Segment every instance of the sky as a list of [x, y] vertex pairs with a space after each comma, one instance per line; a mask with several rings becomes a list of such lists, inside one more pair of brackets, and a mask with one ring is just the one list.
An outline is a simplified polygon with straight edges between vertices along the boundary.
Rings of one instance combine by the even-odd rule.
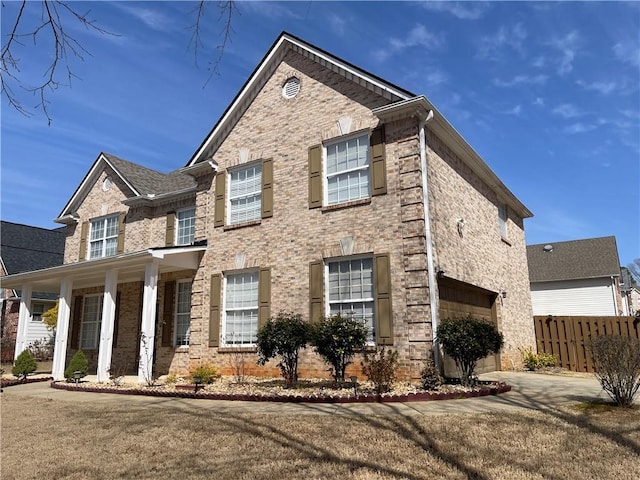
[[[214, 75], [209, 72], [210, 61], [217, 58], [224, 23], [214, 1], [206, 7], [197, 57], [191, 42], [197, 2], [84, 2], [69, 4], [109, 34], [86, 28], [62, 10], [60, 14], [66, 30], [87, 52], [81, 60], [67, 50], [67, 61], [74, 76], [70, 84], [47, 93], [50, 125], [30, 93], [13, 86], [31, 116], [20, 114], [2, 97], [1, 114], [0, 216], [3, 220], [49, 228], [61, 226], [53, 223], [101, 151], [107, 152], [165, 173], [185, 165], [281, 32], [286, 31], [361, 68], [418, 95], [425, 95], [479, 154], [508, 187], [535, 215], [524, 222], [527, 245], [615, 235], [622, 266], [640, 257], [640, 2], [591, 2], [238, 2], [232, 17], [232, 33]], [[26, 86], [38, 83], [52, 58], [51, 43], [43, 30], [35, 40], [24, 36], [15, 55], [19, 60], [19, 77]], [[14, 22], [21, 2], [3, 2], [1, 23], [3, 47]], [[22, 17], [25, 32], [41, 18], [41, 2], [28, 2]]]

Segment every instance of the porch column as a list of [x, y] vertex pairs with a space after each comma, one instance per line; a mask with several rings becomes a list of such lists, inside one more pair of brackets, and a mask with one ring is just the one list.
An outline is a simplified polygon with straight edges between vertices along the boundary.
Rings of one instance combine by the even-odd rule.
[[21, 288], [21, 298], [20, 302], [18, 323], [14, 356], [14, 360], [27, 348], [27, 336], [28, 326], [31, 316], [31, 308], [32, 288], [31, 284], [24, 284]]
[[140, 383], [151, 382], [153, 373], [153, 362], [155, 334], [155, 325], [158, 277], [158, 265], [155, 261], [145, 266], [145, 276], [141, 325], [141, 330], [139, 350], [139, 361], [138, 380]]
[[97, 377], [97, 382], [107, 382], [109, 379], [109, 372], [111, 363], [115, 317], [117, 290], [118, 271], [114, 269], [106, 272], [105, 281], [100, 337], [98, 358]]
[[64, 380], [64, 372], [66, 364], [67, 342], [68, 338], [70, 314], [70, 308], [72, 296], [72, 280], [69, 278], [64, 278], [61, 283], [55, 341], [52, 371], [53, 380]]

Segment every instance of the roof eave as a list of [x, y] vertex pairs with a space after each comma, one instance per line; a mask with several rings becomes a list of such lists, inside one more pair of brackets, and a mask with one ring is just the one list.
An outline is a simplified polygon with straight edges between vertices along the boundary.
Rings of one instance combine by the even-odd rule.
[[196, 186], [188, 187], [188, 188], [156, 195], [154, 194], [148, 194], [140, 195], [123, 200], [121, 203], [128, 206], [137, 206], [154, 205], [183, 198], [191, 197], [196, 191]]

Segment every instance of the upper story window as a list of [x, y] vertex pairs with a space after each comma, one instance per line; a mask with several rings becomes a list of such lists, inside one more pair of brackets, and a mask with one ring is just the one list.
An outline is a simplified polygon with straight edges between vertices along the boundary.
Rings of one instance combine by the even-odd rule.
[[235, 224], [248, 222], [262, 219], [262, 163], [255, 163], [249, 166], [234, 169], [229, 172], [229, 203], [228, 224]]
[[45, 311], [46, 311], [46, 307], [44, 303], [32, 303], [31, 314], [31, 320], [35, 322], [42, 322], [42, 316]]
[[193, 244], [195, 235], [195, 208], [190, 208], [186, 209], [180, 210], [176, 213], [177, 226], [176, 233], [175, 245], [189, 245]]
[[111, 256], [117, 254], [118, 244], [119, 222], [119, 215], [115, 214], [110, 216], [90, 221], [90, 238], [89, 259]]
[[369, 135], [365, 134], [325, 145], [326, 171], [326, 204], [331, 205], [370, 197], [370, 167], [369, 144]]
[[499, 204], [498, 207], [498, 213], [499, 227], [501, 238], [507, 240], [507, 220], [508, 216], [507, 211], [507, 206], [504, 204]]

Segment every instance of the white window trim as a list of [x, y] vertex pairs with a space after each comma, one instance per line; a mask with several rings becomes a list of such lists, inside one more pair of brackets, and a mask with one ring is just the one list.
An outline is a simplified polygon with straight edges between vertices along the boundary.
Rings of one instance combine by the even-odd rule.
[[[371, 137], [371, 133], [369, 129], [363, 130], [354, 133], [341, 136], [322, 143], [322, 165], [323, 183], [322, 187], [323, 195], [323, 206], [329, 206], [338, 205], [352, 201], [362, 200], [371, 197], [371, 185], [372, 181], [371, 174], [371, 149], [370, 145]], [[360, 137], [366, 135], [369, 143], [368, 150], [368, 165], [364, 166], [347, 169], [336, 173], [328, 174], [327, 172], [328, 158], [327, 147], [343, 142], [347, 142], [352, 139]], [[367, 197], [329, 204], [328, 199], [328, 182], [329, 176], [335, 176], [362, 170], [367, 170], [369, 175], [369, 191]]]
[[[222, 307], [221, 315], [222, 319], [221, 338], [223, 347], [244, 348], [256, 347], [256, 343], [234, 343], [229, 341], [227, 329], [227, 281], [229, 276], [247, 273], [256, 273], [258, 278], [258, 292], [259, 294], [260, 282], [259, 268], [246, 268], [248, 269], [235, 270], [223, 272], [222, 292]], [[259, 312], [259, 297], [256, 308]], [[236, 309], [239, 310], [248, 310], [246, 309]]]
[[331, 303], [329, 297], [329, 263], [334, 263], [362, 259], [372, 259], [372, 281], [373, 297], [369, 299], [358, 299], [357, 302], [372, 302], [373, 306], [372, 329], [371, 334], [372, 340], [367, 342], [368, 347], [375, 345], [376, 332], [375, 329], [376, 318], [375, 303], [375, 266], [373, 261], [374, 257], [373, 254], [361, 254], [359, 255], [355, 255], [329, 258], [324, 260], [324, 295], [325, 303], [324, 307], [325, 311], [325, 317], [329, 317]]
[[[193, 285], [193, 278], [186, 279], [181, 279], [176, 281], [176, 286], [175, 290], [173, 319], [174, 323], [173, 333], [173, 337], [172, 341], [175, 348], [187, 348], [190, 346], [191, 334], [190, 330], [191, 326], [191, 311], [192, 307]], [[189, 304], [189, 316], [188, 335], [189, 343], [185, 344], [178, 344], [178, 314], [184, 315], [184, 313], [179, 313], [178, 310], [179, 301], [178, 303], [180, 287], [178, 286], [181, 284], [185, 284], [187, 283], [191, 284], [191, 298]]]
[[[231, 193], [232, 173], [246, 169], [254, 168], [259, 165], [261, 169], [260, 174], [260, 182], [258, 192], [259, 192], [260, 200], [262, 200], [262, 158], [261, 160], [253, 161], [227, 169], [227, 176], [225, 198], [226, 205], [225, 206], [225, 225], [237, 225], [245, 223], [244, 221], [240, 222], [232, 222], [231, 219], [232, 210], [231, 201], [240, 198], [247, 198], [256, 194], [244, 195], [232, 198]], [[260, 209], [260, 214], [256, 219], [248, 220], [248, 222], [259, 221], [261, 218], [261, 207]]]
[[[103, 293], [93, 294], [84, 295], [82, 305], [82, 311], [81, 326], [79, 334], [79, 348], [82, 350], [94, 350], [98, 349], [99, 345], [100, 333], [102, 320], [103, 298]], [[83, 342], [83, 335], [85, 327], [85, 303], [87, 298], [92, 298], [95, 297], [99, 298], [97, 314], [97, 319], [93, 323], [97, 323], [95, 338], [93, 340], [95, 346], [84, 346], [82, 342]]]
[[[44, 323], [43, 322], [42, 314], [51, 308], [47, 306], [49, 305], [45, 302], [37, 301], [32, 301], [31, 306], [30, 312], [31, 314], [31, 321], [40, 324]], [[35, 307], [36, 305], [40, 305], [42, 306], [42, 310], [41, 312], [37, 312], [35, 311]], [[35, 319], [36, 316], [38, 316], [39, 320]]]
[[[174, 245], [178, 246], [191, 245], [194, 243], [195, 237], [195, 228], [196, 210], [195, 206], [191, 206], [193, 207], [188, 207], [180, 209], [175, 212], [174, 239]], [[190, 210], [193, 210], [194, 230], [193, 236], [189, 243], [179, 243], [180, 223], [179, 214]]]
[[[119, 233], [119, 214], [116, 213], [93, 219], [89, 223], [90, 227], [89, 229], [87, 242], [88, 256], [90, 260], [98, 259], [107, 257], [106, 250], [107, 240], [115, 238], [116, 240], [116, 252], [113, 256], [117, 253], [117, 241]], [[104, 234], [100, 239], [92, 240], [92, 232], [95, 227], [94, 224], [98, 222], [104, 222]], [[116, 234], [111, 236], [107, 236], [107, 220], [111, 218], [116, 218]], [[100, 241], [102, 246], [100, 255], [96, 256], [91, 255], [92, 250], [91, 245], [99, 241]]]

